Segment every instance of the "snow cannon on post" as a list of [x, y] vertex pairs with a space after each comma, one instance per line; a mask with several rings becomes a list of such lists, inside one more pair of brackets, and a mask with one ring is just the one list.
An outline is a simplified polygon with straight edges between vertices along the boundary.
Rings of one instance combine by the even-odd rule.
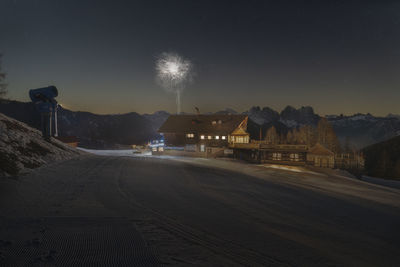
[[[41, 114], [41, 126], [43, 138], [48, 141], [50, 141], [50, 137], [53, 136], [58, 137], [57, 122], [57, 112], [58, 104], [55, 99], [58, 95], [58, 89], [54, 86], [49, 86], [43, 88], [33, 89], [29, 90], [29, 95], [32, 101], [35, 105], [38, 110]], [[54, 122], [55, 126], [54, 128], [54, 132], [52, 132], [52, 127], [53, 113], [54, 115]]]

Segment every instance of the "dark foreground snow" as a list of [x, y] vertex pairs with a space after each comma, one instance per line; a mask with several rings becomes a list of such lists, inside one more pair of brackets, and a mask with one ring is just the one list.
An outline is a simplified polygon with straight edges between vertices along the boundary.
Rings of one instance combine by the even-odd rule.
[[118, 157], [86, 155], [78, 158], [46, 166], [17, 179], [0, 179], [0, 266], [125, 266], [148, 265], [247, 266], [397, 266], [400, 261], [399, 249], [400, 239], [400, 190], [371, 184], [341, 176], [297, 171], [290, 171], [251, 165], [195, 159], [182, 159], [176, 160], [148, 157]]

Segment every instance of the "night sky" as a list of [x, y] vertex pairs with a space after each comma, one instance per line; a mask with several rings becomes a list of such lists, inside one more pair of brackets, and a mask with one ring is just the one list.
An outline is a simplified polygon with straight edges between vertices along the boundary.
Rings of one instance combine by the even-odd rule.
[[158, 1], [14, 0], [0, 0], [0, 51], [3, 55], [2, 68], [8, 74], [7, 79], [10, 98], [28, 102], [28, 89], [55, 84], [60, 91], [59, 100], [66, 108], [102, 113], [122, 113], [134, 111], [141, 113], [151, 113], [158, 110], [176, 111], [175, 96], [162, 90], [155, 80], [154, 63], [162, 52], [175, 52], [192, 61], [195, 67], [195, 81], [187, 87], [182, 96], [184, 112], [194, 112], [194, 106], [199, 107], [201, 112], [217, 111], [227, 108], [244, 111], [255, 105], [271, 107], [279, 111], [289, 104], [295, 107], [310, 105], [320, 114], [351, 114], [359, 112], [385, 116], [389, 113], [400, 113], [400, 1], [324, 1], [274, 1], [178, 1], [162, 0]]

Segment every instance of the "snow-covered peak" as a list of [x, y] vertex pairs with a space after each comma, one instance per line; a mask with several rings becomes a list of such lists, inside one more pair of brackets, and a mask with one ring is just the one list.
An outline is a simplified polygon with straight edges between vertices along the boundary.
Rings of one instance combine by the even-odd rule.
[[286, 120], [280, 119], [279, 121], [285, 125], [289, 128], [293, 128], [298, 126], [300, 125], [297, 121], [293, 120]]

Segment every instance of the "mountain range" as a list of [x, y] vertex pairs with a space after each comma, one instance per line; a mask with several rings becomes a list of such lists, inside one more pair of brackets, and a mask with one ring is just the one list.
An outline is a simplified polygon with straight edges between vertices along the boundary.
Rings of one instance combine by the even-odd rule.
[[[170, 114], [165, 111], [158, 111], [152, 114], [140, 114], [133, 112], [124, 114], [100, 115], [87, 112], [72, 111], [60, 107], [58, 114], [59, 136], [77, 136], [80, 141], [80, 146], [90, 148], [117, 148], [123, 145], [140, 144], [159, 137], [157, 130]], [[357, 149], [400, 135], [400, 116], [391, 114], [385, 117], [377, 117], [370, 114], [356, 114], [351, 116], [337, 115], [325, 116], [332, 125], [342, 145], [348, 144]], [[297, 109], [288, 105], [280, 113], [268, 107], [261, 108], [256, 106], [244, 112], [249, 118], [248, 129], [253, 139], [264, 138], [266, 132], [269, 127], [274, 126], [279, 132], [284, 133], [293, 128], [308, 125], [316, 126], [321, 116], [315, 113], [312, 107], [306, 106]], [[0, 112], [15, 119], [24, 122], [33, 127], [40, 128], [40, 115], [32, 103], [28, 103], [16, 101], [4, 101], [0, 102]], [[216, 114], [240, 114], [232, 109], [227, 109], [216, 112]]]

